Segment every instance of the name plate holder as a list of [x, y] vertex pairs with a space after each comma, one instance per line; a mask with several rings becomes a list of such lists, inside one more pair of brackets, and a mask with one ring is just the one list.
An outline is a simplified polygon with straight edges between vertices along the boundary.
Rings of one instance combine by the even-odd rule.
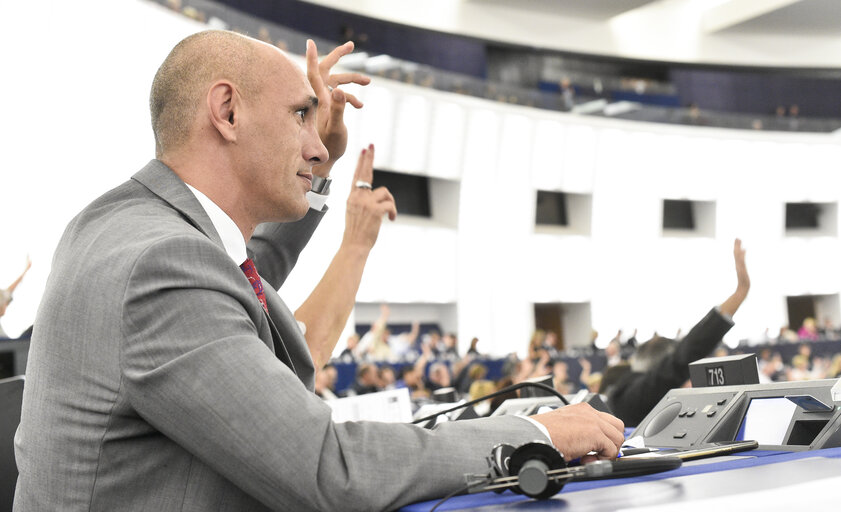
[[693, 387], [710, 387], [753, 384], [759, 384], [757, 361], [755, 354], [741, 354], [721, 357], [705, 358], [689, 364], [690, 379]]

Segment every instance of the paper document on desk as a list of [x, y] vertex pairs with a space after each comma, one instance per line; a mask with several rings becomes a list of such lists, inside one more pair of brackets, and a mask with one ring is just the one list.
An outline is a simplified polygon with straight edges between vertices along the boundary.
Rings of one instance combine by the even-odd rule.
[[838, 496], [830, 490], [838, 489], [841, 484], [841, 476], [837, 476], [769, 489], [765, 489], [749, 492], [727, 495], [714, 498], [679, 502], [660, 505], [621, 509], [617, 512], [629, 511], [638, 512], [672, 512], [677, 509], [683, 512], [708, 512], [712, 510], [737, 510], [741, 512], [767, 512], [771, 510], [802, 510], [806, 504], [810, 510], [821, 510], [817, 507], [825, 506], [827, 510], [834, 510], [838, 502]]
[[410, 394], [407, 388], [397, 389], [326, 401], [325, 403], [332, 408], [332, 417], [334, 422], [359, 421], [373, 421], [401, 423], [408, 423], [412, 421]]

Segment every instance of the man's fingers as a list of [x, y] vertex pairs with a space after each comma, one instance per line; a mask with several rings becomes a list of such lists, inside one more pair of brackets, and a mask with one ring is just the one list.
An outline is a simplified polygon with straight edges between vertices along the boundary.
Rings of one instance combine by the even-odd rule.
[[354, 184], [358, 181], [362, 179], [360, 176], [361, 171], [364, 164], [364, 158], [366, 150], [364, 148], [358, 156], [358, 160], [356, 168], [354, 172], [353, 180]]
[[352, 72], [347, 73], [338, 73], [330, 75], [327, 81], [330, 86], [335, 87], [352, 83], [360, 85], [367, 85], [371, 82], [371, 78], [360, 73]]
[[396, 204], [392, 201], [380, 203], [380, 206], [382, 214], [388, 214], [389, 220], [393, 221], [396, 219], [397, 213]]
[[624, 441], [624, 437], [620, 433], [617, 437], [617, 433], [608, 423], [599, 422], [598, 426], [601, 432], [596, 432], [593, 439], [594, 443], [592, 449], [600, 459], [611, 459], [616, 458], [619, 453], [619, 449]]
[[742, 247], [742, 244], [741, 240], [737, 238], [734, 242], [734, 256], [737, 261], [744, 261], [744, 257], [746, 252]]
[[343, 118], [343, 113], [345, 108], [346, 98], [346, 94], [339, 89], [334, 89], [331, 94], [332, 101], [330, 107], [330, 115], [328, 123], [332, 124], [336, 121], [342, 122]]
[[373, 195], [378, 204], [383, 214], [388, 213], [389, 218], [391, 221], [395, 220], [397, 214], [396, 203], [393, 196], [386, 187], [379, 187], [373, 191]]
[[324, 82], [321, 74], [319, 68], [317, 49], [313, 40], [307, 39], [306, 47], [307, 77], [316, 94], [319, 95], [324, 88]]
[[361, 179], [369, 183], [369, 184], [373, 182], [373, 162], [375, 153], [375, 149], [373, 144], [369, 144], [364, 156], [365, 164], [362, 169], [361, 175]]
[[359, 109], [363, 107], [363, 103], [353, 95], [348, 93], [344, 93], [346, 98], [346, 101], [356, 108]]
[[354, 184], [358, 181], [362, 181], [372, 183], [373, 175], [373, 165], [374, 147], [372, 143], [366, 148], [361, 151], [353, 179]]
[[599, 456], [595, 455], [585, 455], [580, 458], [581, 465], [582, 464], [586, 464], [600, 460]]
[[612, 444], [612, 449], [613, 455], [615, 455], [625, 440], [623, 433], [615, 428], [612, 424], [606, 422], [602, 423], [600, 421], [599, 425], [602, 431]]
[[375, 199], [379, 202], [388, 201], [394, 202], [393, 196], [389, 190], [386, 187], [382, 186], [373, 190], [373, 194]]
[[618, 418], [610, 414], [598, 411], [597, 411], [601, 418], [611, 424], [620, 432], [624, 433], [624, 422]]
[[351, 53], [355, 47], [353, 41], [349, 41], [335, 48], [322, 60], [320, 66], [322, 71], [328, 72], [339, 60], [343, 56]]

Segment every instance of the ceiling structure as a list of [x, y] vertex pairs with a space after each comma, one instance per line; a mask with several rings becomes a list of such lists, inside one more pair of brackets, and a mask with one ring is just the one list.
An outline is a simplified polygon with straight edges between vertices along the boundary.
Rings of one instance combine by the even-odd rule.
[[722, 29], [731, 32], [736, 32], [760, 34], [767, 33], [788, 34], [795, 36], [822, 34], [832, 36], [841, 34], [841, 3], [837, 0], [790, 0], [766, 12], [756, 11], [752, 15], [728, 28]]
[[427, 0], [421, 3], [389, 0], [303, 0], [311, 3], [402, 24], [506, 43], [580, 53], [657, 61], [749, 66], [823, 68], [841, 68], [841, 0], [486, 0]]
[[[540, 13], [552, 15], [562, 15], [578, 17], [584, 19], [599, 20], [603, 21], [615, 16], [653, 2], [656, 0], [626, 0], [622, 1], [608, 0], [520, 0], [516, 2], [517, 7], [534, 13]], [[512, 6], [512, 0], [468, 0], [469, 2], [489, 7], [494, 6]]]

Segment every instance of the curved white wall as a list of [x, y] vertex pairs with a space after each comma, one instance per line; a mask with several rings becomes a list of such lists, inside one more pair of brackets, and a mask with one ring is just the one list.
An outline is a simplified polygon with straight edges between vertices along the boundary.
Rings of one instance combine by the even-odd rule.
[[[618, 328], [654, 330], [671, 336], [679, 326], [685, 331], [713, 305], [725, 299], [735, 286], [731, 252], [733, 237], [744, 238], [754, 289], [736, 319], [731, 339], [760, 335], [767, 326], [775, 330], [786, 322], [785, 295], [841, 292], [839, 237], [785, 238], [783, 224], [785, 201], [837, 202], [841, 196], [840, 145], [836, 136], [733, 131], [604, 120], [511, 106], [379, 80], [359, 92], [367, 107], [347, 115], [352, 135], [348, 157], [337, 166], [330, 212], [282, 292], [293, 307], [306, 297], [332, 256], [343, 231], [343, 202], [350, 185], [355, 151], [372, 141], [377, 145], [376, 166], [460, 181], [458, 206], [445, 213], [451, 222], [419, 222], [401, 219], [384, 227], [367, 267], [358, 299], [362, 302], [457, 303], [459, 338], [481, 337], [483, 351], [502, 353], [523, 349], [533, 327], [532, 302], [590, 302], [594, 328], [609, 336]], [[50, 39], [38, 39], [26, 30], [2, 34], [4, 47], [27, 48], [13, 61], [14, 79], [1, 82], [3, 97], [12, 98], [0, 135], [4, 143], [4, 169], [0, 175], [5, 214], [0, 223], [5, 250], [0, 255], [0, 284], [12, 280], [30, 251], [35, 264], [2, 323], [13, 335], [31, 323], [48, 273], [50, 256], [66, 223], [81, 207], [105, 190], [125, 180], [154, 155], [147, 106], [148, 89], [155, 70], [175, 41], [202, 27], [141, 1], [91, 2], [89, 12], [54, 2], [47, 17], [19, 5], [21, 19], [44, 19]], [[592, 229], [589, 237], [533, 233], [535, 188], [592, 194]], [[660, 231], [662, 198], [683, 198], [716, 202], [716, 230], [713, 238], [662, 238]], [[100, 20], [136, 20], [129, 24], [92, 23], [84, 16], [95, 12]]]

